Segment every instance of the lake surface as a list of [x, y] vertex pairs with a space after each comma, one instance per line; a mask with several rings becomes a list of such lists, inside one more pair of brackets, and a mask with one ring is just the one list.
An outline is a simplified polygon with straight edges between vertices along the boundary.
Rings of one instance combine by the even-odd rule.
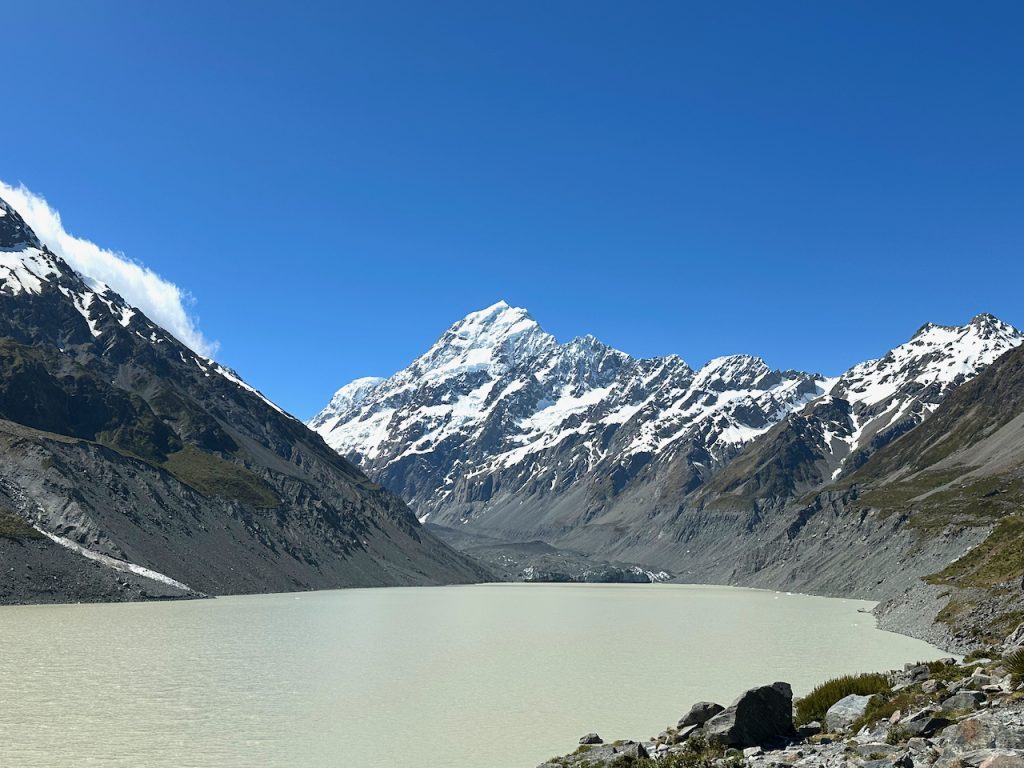
[[721, 587], [661, 585], [542, 585], [504, 584], [433, 588], [363, 589], [169, 603], [0, 607], [0, 765], [16, 767], [269, 768], [532, 768], [548, 757], [570, 751], [581, 734], [595, 729], [605, 738], [650, 738], [701, 698], [728, 703], [746, 687], [778, 680], [791, 681], [797, 694], [838, 673], [885, 669], [910, 661], [947, 655], [922, 642], [877, 630], [872, 616], [857, 612], [871, 603]]

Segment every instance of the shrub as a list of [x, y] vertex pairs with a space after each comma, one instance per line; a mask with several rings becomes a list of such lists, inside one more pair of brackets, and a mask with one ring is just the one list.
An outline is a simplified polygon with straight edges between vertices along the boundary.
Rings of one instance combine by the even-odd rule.
[[964, 657], [964, 661], [968, 662], [990, 657], [989, 651], [982, 646], [971, 651]]
[[890, 687], [887, 676], [876, 673], [866, 673], [857, 675], [848, 675], [830, 680], [816, 687], [804, 697], [798, 700], [795, 705], [795, 721], [800, 725], [815, 721], [823, 721], [827, 710], [838, 701], [851, 694], [870, 695], [889, 691]]
[[1024, 680], [1024, 647], [1005, 655], [1003, 659], [1003, 664], [1011, 675], [1014, 683], [1019, 684]]

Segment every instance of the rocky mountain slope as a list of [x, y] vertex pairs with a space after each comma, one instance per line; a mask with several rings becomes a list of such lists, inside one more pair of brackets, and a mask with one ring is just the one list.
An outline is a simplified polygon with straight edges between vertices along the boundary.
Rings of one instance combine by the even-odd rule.
[[256, 392], [231, 371], [193, 352], [106, 286], [77, 273], [42, 244], [15, 210], [0, 200], [0, 550], [6, 573], [0, 589], [2, 601], [57, 601], [254, 592], [361, 585], [417, 584], [475, 580], [483, 574], [479, 567], [424, 531], [406, 506], [328, 448], [318, 436]]

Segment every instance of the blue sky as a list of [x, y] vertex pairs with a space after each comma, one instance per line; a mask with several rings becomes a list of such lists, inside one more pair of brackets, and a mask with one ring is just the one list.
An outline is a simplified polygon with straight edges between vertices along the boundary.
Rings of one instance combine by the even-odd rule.
[[1023, 325], [1024, 165], [1024, 48], [1018, 44], [1024, 9], [1020, 3], [615, 2], [395, 3], [24, 3], [5, 6], [0, 180], [25, 184], [58, 208], [69, 231], [125, 253], [191, 292], [200, 329], [220, 345], [218, 357], [296, 415], [310, 417], [339, 385], [359, 375], [388, 375], [422, 352], [453, 320], [502, 298], [525, 308], [560, 339], [589, 332], [634, 355], [678, 353], [694, 366], [718, 354], [750, 351], [776, 366], [834, 373], [903, 341], [924, 321], [959, 323], [984, 310]]

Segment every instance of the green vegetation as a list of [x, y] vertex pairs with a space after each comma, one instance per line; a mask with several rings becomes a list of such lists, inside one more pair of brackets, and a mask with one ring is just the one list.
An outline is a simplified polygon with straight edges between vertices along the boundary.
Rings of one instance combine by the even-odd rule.
[[908, 479], [887, 484], [865, 492], [858, 500], [858, 505], [877, 509], [882, 517], [900, 513], [910, 515], [909, 525], [926, 533], [938, 533], [951, 524], [974, 526], [988, 525], [1024, 507], [1024, 479], [999, 475], [979, 478], [963, 478], [975, 468], [963, 466], [954, 469], [922, 472]]
[[43, 538], [43, 535], [22, 518], [13, 512], [4, 508], [0, 508], [0, 538], [17, 539], [38, 539]]
[[928, 583], [941, 585], [950, 584], [961, 587], [991, 587], [1004, 582], [1021, 578], [1024, 573], [1024, 515], [1012, 515], [1002, 518], [992, 532], [981, 544], [937, 574], [926, 577]]
[[1011, 675], [1014, 683], [1019, 684], [1024, 680], [1024, 648], [1021, 648], [1003, 657], [1003, 664]]
[[181, 450], [171, 454], [161, 466], [182, 482], [208, 497], [219, 497], [232, 499], [257, 507], [272, 507], [280, 505], [280, 500], [263, 480], [245, 468], [190, 446], [186, 446]]
[[878, 673], [865, 673], [857, 675], [848, 675], [829, 680], [815, 688], [804, 697], [796, 701], [794, 715], [795, 722], [800, 725], [815, 721], [822, 722], [828, 709], [841, 699], [851, 694], [870, 695], [888, 691], [890, 687], [886, 676]]
[[867, 506], [878, 509], [884, 516], [908, 508], [913, 500], [952, 482], [970, 470], [969, 466], [949, 470], [921, 472], [907, 479], [885, 484], [868, 491], [861, 496], [858, 501]]
[[964, 661], [967, 662], [975, 661], [986, 658], [990, 658], [989, 650], [979, 647], [972, 650], [964, 656]]

